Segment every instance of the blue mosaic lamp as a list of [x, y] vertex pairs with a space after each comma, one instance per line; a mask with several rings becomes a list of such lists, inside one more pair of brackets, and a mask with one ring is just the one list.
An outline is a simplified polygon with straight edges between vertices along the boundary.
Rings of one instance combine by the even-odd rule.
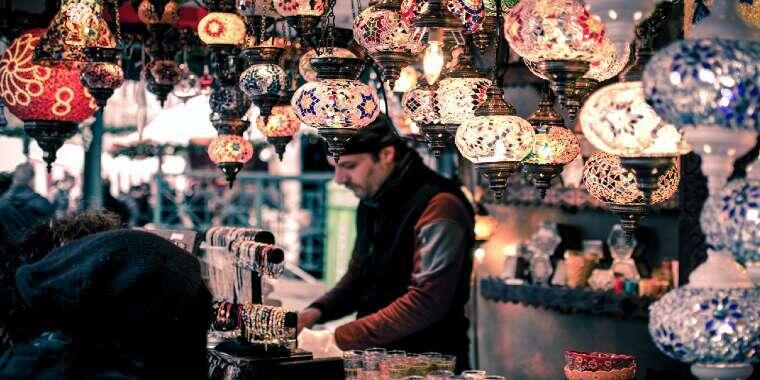
[[753, 372], [753, 364], [760, 360], [760, 293], [760, 287], [755, 287], [749, 279], [745, 270], [725, 251], [710, 251], [706, 262], [698, 267], [690, 276], [688, 285], [670, 291], [650, 307], [649, 332], [657, 347], [665, 354], [677, 360], [692, 364], [691, 371], [698, 379], [747, 379]]
[[664, 121], [680, 128], [684, 133], [684, 138], [702, 158], [702, 170], [708, 178], [708, 186], [712, 195], [721, 189], [732, 170], [734, 158], [742, 155], [752, 147], [760, 127], [760, 81], [760, 34], [760, 30], [748, 27], [736, 15], [734, 1], [721, 0], [715, 1], [710, 16], [692, 28], [689, 39], [677, 42], [658, 52], [647, 65], [642, 80], [647, 101]]

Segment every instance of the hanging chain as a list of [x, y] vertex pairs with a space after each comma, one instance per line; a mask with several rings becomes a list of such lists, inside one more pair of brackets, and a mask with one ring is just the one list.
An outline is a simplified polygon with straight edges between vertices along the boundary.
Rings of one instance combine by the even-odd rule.
[[117, 0], [112, 0], [110, 3], [113, 9], [114, 20], [115, 24], [114, 27], [116, 34], [116, 47], [120, 47], [122, 40], [121, 28], [120, 21], [120, 15], [119, 4]]
[[328, 9], [325, 15], [325, 23], [324, 23], [317, 51], [318, 56], [323, 54], [332, 55], [335, 43], [334, 38], [335, 20], [334, 7], [336, 3], [336, 0], [328, 0]]
[[[502, 0], [495, 0], [496, 12], [496, 27], [494, 32], [496, 40], [496, 47], [494, 55], [493, 70], [492, 74], [496, 83], [499, 88], [503, 87], [503, 78], [506, 70], [498, 71], [499, 64], [499, 60], [502, 54], [502, 51], [504, 47], [503, 38], [501, 34], [501, 30], [503, 22], [502, 18]], [[506, 60], [510, 59], [507, 54]], [[509, 64], [505, 61], [505, 65]]]

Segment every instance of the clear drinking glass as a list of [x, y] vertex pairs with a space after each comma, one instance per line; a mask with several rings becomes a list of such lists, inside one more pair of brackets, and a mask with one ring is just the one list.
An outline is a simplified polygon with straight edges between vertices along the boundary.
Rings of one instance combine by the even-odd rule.
[[380, 364], [386, 356], [387, 352], [384, 348], [371, 348], [363, 351], [364, 377], [365, 380], [369, 380], [380, 379], [381, 376], [380, 371]]
[[467, 380], [484, 380], [486, 376], [486, 371], [484, 370], [468, 370], [462, 372], [462, 376]]
[[445, 370], [434, 370], [432, 371], [431, 371], [426, 375], [425, 380], [448, 380], [448, 379], [455, 374], [451, 371]]
[[351, 351], [346, 351], [343, 353], [344, 371], [346, 380], [361, 380], [363, 373], [363, 351], [359, 350], [353, 350]]
[[395, 362], [389, 366], [389, 378], [392, 380], [402, 380], [408, 375], [409, 369], [409, 364], [405, 361], [400, 360]]
[[453, 355], [441, 355], [441, 357], [437, 358], [437, 368], [443, 370], [447, 370], [455, 373], [456, 367], [457, 357]]
[[389, 350], [386, 354], [380, 363], [380, 373], [382, 378], [386, 379], [390, 377], [390, 366], [406, 357], [406, 352], [402, 350]]

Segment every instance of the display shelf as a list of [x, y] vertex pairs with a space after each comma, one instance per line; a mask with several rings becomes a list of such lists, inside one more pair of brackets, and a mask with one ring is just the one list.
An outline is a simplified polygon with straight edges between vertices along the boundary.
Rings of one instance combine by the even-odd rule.
[[559, 286], [517, 285], [508, 284], [500, 278], [496, 277], [487, 277], [480, 280], [481, 296], [489, 300], [495, 301], [516, 303], [534, 307], [541, 307], [563, 313], [578, 314], [587, 314], [622, 319], [646, 320], [648, 316], [648, 307], [655, 299], [610, 292], [601, 292], [588, 289], [577, 289]]

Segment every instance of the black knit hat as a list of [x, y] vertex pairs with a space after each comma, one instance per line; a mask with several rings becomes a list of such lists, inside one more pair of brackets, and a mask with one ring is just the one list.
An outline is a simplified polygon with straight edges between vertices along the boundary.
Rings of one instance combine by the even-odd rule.
[[[112, 346], [123, 347], [143, 358], [147, 365], [161, 365], [158, 356], [167, 365], [189, 366], [201, 371], [205, 366], [197, 366], [197, 361], [205, 362], [205, 346], [211, 297], [202, 279], [198, 260], [169, 241], [151, 233], [134, 230], [116, 230], [92, 235], [58, 248], [39, 261], [19, 268], [15, 277], [19, 291], [26, 302], [54, 325], [85, 345]], [[158, 338], [171, 344], [160, 349], [150, 343]], [[172, 358], [188, 361], [174, 363]]]
[[387, 146], [392, 145], [398, 146], [402, 141], [389, 119], [385, 114], [381, 113], [370, 125], [359, 129], [357, 133], [348, 140], [345, 146], [345, 150], [342, 154], [346, 155], [364, 153], [374, 153]]

